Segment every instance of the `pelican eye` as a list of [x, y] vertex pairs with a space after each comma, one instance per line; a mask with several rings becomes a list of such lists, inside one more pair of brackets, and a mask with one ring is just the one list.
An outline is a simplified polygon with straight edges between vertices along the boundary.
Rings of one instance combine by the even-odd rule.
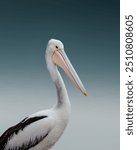
[[58, 46], [55, 47], [58, 49]]

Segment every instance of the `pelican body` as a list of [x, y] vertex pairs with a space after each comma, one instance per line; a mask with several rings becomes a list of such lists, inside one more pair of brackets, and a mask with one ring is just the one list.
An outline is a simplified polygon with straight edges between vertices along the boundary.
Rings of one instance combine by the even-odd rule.
[[55, 143], [56, 143], [63, 133], [69, 121], [70, 111], [71, 113], [71, 107], [69, 99], [65, 85], [61, 76], [58, 70], [58, 67], [61, 67], [65, 72], [69, 78], [80, 91], [85, 95], [86, 95], [86, 91], [82, 83], [64, 51], [64, 46], [62, 42], [58, 40], [52, 39], [48, 42], [47, 46], [45, 56], [46, 61], [48, 70], [55, 85], [57, 93], [57, 102], [51, 109], [40, 111], [29, 116], [24, 119], [19, 123], [14, 126], [11, 127], [4, 132], [0, 137], [0, 150], [48, 150], [52, 148]]

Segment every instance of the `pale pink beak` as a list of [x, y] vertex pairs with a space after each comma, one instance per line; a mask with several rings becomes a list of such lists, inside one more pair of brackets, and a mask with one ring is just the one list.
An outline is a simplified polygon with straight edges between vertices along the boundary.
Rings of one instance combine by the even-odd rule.
[[69, 60], [66, 54], [65, 55], [65, 51], [61, 50], [55, 50], [55, 51], [52, 57], [52, 60], [55, 65], [57, 65], [63, 69], [69, 78], [78, 89], [86, 96], [87, 96], [86, 90], [85, 89], [81, 81], [72, 65]]

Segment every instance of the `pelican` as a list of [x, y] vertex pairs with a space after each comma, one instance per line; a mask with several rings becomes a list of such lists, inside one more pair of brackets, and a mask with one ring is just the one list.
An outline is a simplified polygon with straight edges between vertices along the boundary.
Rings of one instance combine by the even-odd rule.
[[8, 129], [1, 135], [0, 140], [0, 150], [48, 150], [52, 148], [59, 139], [63, 133], [68, 123], [71, 110], [71, 107], [67, 91], [65, 85], [61, 76], [58, 70], [58, 67], [61, 67], [69, 78], [80, 91], [86, 96], [87, 94], [85, 89], [81, 81], [69, 60], [64, 50], [64, 46], [62, 42], [58, 40], [54, 39], [52, 39], [48, 41], [48, 42], [45, 54], [45, 57], [48, 69], [51, 77], [55, 85], [57, 93], [57, 102], [51, 109], [40, 111], [29, 116], [24, 119], [20, 122], [14, 126], [13, 126]]

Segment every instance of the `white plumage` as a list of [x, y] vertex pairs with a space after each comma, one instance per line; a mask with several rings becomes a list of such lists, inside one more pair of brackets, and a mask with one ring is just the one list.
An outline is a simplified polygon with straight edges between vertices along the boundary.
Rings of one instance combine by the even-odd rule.
[[58, 140], [64, 131], [68, 123], [71, 110], [71, 107], [66, 88], [65, 87], [64, 83], [60, 74], [57, 68], [57, 66], [61, 67], [65, 72], [77, 88], [81, 90], [84, 95], [86, 95], [86, 91], [83, 85], [74, 69], [66, 55], [64, 49], [64, 47], [61, 41], [53, 39], [51, 39], [48, 43], [45, 56], [48, 70], [49, 70], [52, 79], [56, 87], [57, 93], [57, 102], [51, 109], [38, 112], [26, 118], [16, 125], [10, 128], [3, 133], [0, 138], [0, 150], [49, 150]]

